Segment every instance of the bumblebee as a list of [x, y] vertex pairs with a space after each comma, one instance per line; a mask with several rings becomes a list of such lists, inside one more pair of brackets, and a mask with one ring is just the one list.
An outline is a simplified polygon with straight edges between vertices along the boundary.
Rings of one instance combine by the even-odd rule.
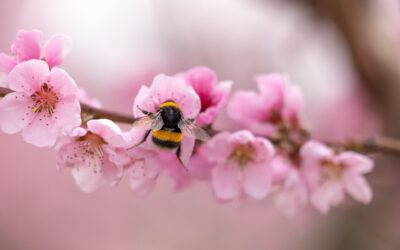
[[209, 136], [206, 131], [194, 124], [194, 119], [185, 119], [178, 104], [170, 100], [161, 104], [158, 110], [154, 113], [144, 110], [139, 107], [138, 108], [145, 116], [139, 118], [134, 122], [133, 126], [139, 126], [147, 129], [143, 139], [133, 147], [138, 146], [146, 141], [149, 135], [151, 134], [152, 142], [161, 149], [176, 149], [176, 155], [180, 162], [185, 166], [184, 160], [182, 158], [182, 141], [184, 136], [185, 136], [204, 141], [208, 140]]

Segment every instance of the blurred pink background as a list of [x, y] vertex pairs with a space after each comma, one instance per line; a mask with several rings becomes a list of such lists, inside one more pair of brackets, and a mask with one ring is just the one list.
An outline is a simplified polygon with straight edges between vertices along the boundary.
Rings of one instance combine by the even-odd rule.
[[[45, 33], [44, 41], [55, 33], [65, 33], [73, 39], [74, 45], [63, 66], [81, 87], [85, 88], [91, 96], [100, 100], [105, 108], [130, 114], [135, 92], [141, 84], [148, 83], [156, 73], [173, 74], [202, 64], [216, 70], [220, 79], [235, 81], [234, 88], [255, 88], [253, 76], [260, 73], [277, 72], [286, 74], [303, 88], [306, 101], [305, 119], [319, 138], [345, 139], [351, 136], [367, 136], [377, 133], [381, 127], [379, 117], [358, 84], [360, 80], [355, 73], [344, 43], [330, 23], [316, 22], [309, 9], [295, 1], [246, 1], [242, 0], [168, 1], [152, 0], [118, 1], [0, 0], [0, 51], [7, 52], [19, 29], [40, 29]], [[376, 193], [375, 200], [370, 207], [354, 204], [333, 210], [329, 215], [324, 217], [310, 210], [288, 219], [274, 208], [272, 199], [221, 204], [215, 201], [206, 183], [198, 183], [181, 192], [173, 192], [172, 183], [167, 177], [161, 178], [154, 194], [144, 198], [135, 197], [124, 180], [117, 188], [105, 187], [92, 194], [82, 193], [75, 185], [68, 171], [57, 171], [55, 167], [55, 154], [51, 149], [37, 148], [23, 142], [20, 135], [11, 136], [0, 133], [0, 201], [0, 249], [45, 249], [70, 250], [93, 249], [99, 250], [116, 249], [162, 250], [193, 249], [284, 249], [356, 249], [360, 246], [369, 246], [363, 249], [400, 249], [399, 215], [395, 216], [395, 210], [400, 211], [399, 197], [392, 198], [388, 192], [392, 183], [398, 182], [399, 173], [378, 168], [371, 181]], [[397, 36], [398, 13], [376, 0], [378, 6], [376, 15], [381, 17], [390, 12], [386, 25], [397, 28], [388, 30]], [[380, 228], [385, 228], [377, 234], [369, 229], [374, 223], [360, 221], [372, 214], [379, 222]], [[354, 248], [340, 247], [350, 240], [358, 241]], [[393, 204], [386, 211], [387, 199]], [[337, 121], [347, 121], [340, 127]]]

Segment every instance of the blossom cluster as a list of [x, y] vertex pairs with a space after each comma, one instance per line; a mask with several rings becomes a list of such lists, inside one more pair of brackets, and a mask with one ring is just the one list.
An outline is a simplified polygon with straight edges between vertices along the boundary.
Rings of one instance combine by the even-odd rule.
[[[170, 76], [159, 74], [150, 85], [143, 85], [135, 97], [132, 112], [136, 120], [130, 130], [124, 131], [113, 121], [106, 119], [95, 119], [93, 115], [81, 111], [81, 103], [100, 108], [99, 103], [89, 98], [83, 90], [79, 88], [65, 70], [59, 68], [68, 49], [69, 39], [61, 35], [54, 36], [41, 48], [40, 43], [41, 31], [19, 31], [11, 50], [11, 55], [0, 53], [0, 71], [6, 80], [3, 85], [11, 90], [0, 102], [0, 129], [5, 133], [13, 134], [21, 132], [25, 141], [39, 147], [53, 147], [57, 152], [57, 169], [70, 169], [77, 185], [85, 192], [92, 192], [105, 185], [116, 186], [124, 177], [129, 179], [131, 189], [139, 195], [144, 195], [153, 191], [160, 175], [164, 174], [173, 178], [176, 190], [185, 188], [195, 181], [207, 182], [219, 201], [230, 201], [244, 198], [259, 199], [271, 198], [279, 209], [287, 214], [293, 214], [309, 204], [324, 214], [344, 201], [346, 193], [358, 202], [366, 204], [372, 200], [372, 191], [364, 175], [372, 171], [373, 161], [360, 153], [333, 148], [323, 142], [313, 139], [312, 134], [305, 128], [302, 120], [303, 98], [299, 87], [291, 83], [286, 76], [278, 74], [261, 75], [256, 77], [257, 91], [238, 90], [232, 93], [232, 81], [218, 81], [216, 73], [205, 67], [198, 67]], [[159, 112], [166, 102], [179, 109], [180, 125], [176, 131], [166, 129], [167, 122]], [[213, 125], [219, 114], [226, 110], [231, 123], [235, 123], [238, 130], [230, 131], [216, 131]], [[145, 137], [150, 133], [179, 143], [179, 155], [173, 150], [162, 150], [152, 139]], [[201, 131], [209, 133], [210, 140], [195, 143], [195, 138]]]

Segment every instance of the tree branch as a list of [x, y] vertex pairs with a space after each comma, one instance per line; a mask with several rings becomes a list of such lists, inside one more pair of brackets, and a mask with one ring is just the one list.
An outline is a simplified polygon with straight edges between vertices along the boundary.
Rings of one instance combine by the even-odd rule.
[[[391, 154], [395, 155], [400, 156], [400, 140], [395, 139], [391, 138], [381, 137], [375, 137], [377, 138], [370, 139], [360, 142], [353, 142], [336, 144], [326, 143], [335, 148], [345, 150], [350, 150], [362, 153], [378, 153]], [[95, 119], [100, 119], [102, 118], [111, 120], [118, 123], [133, 124], [136, 119], [132, 116], [125, 115], [110, 111], [105, 110], [98, 108], [93, 107], [87, 104], [81, 103], [81, 109], [83, 113], [90, 115]], [[0, 87], [0, 97], [3, 97], [8, 94], [13, 92], [11, 89], [5, 88]], [[214, 134], [218, 132], [208, 128], [207, 130], [210, 134]]]

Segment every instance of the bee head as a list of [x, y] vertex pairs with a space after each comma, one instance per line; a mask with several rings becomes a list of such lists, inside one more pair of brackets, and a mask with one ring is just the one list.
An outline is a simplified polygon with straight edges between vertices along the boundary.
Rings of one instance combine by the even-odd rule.
[[180, 121], [182, 117], [181, 111], [176, 107], [174, 106], [166, 106], [161, 108], [161, 117], [165, 125], [170, 127], [177, 126]]

